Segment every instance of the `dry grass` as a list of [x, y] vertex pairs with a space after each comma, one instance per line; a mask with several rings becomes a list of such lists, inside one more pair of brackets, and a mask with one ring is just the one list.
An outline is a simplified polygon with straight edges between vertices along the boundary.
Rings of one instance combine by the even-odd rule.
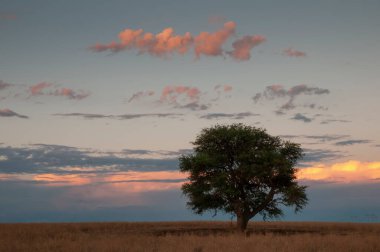
[[225, 251], [337, 251], [380, 251], [380, 224], [327, 223], [317, 223], [305, 222], [301, 223], [273, 222], [255, 222], [250, 224], [247, 236], [235, 233], [233, 224], [229, 222], [156, 222], [154, 223], [95, 223], [29, 224], [0, 224], [0, 251], [146, 251], [175, 251], [188, 252]]

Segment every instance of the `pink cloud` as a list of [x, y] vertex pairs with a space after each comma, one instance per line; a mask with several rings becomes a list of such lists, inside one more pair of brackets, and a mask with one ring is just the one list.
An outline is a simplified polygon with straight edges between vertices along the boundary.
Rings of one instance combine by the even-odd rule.
[[179, 85], [180, 86], [165, 86], [162, 92], [161, 96], [160, 101], [164, 102], [165, 101], [171, 103], [177, 103], [177, 99], [180, 95], [184, 95], [182, 97], [188, 100], [193, 101], [199, 100], [200, 96], [200, 92], [201, 93], [199, 89], [195, 87], [191, 87]]
[[283, 50], [283, 54], [286, 56], [293, 57], [306, 57], [306, 53], [301, 51], [295, 50], [291, 48], [287, 48]]
[[37, 84], [36, 84], [29, 87], [29, 92], [30, 90], [31, 95], [35, 96], [36, 95], [42, 95], [43, 93], [42, 91], [47, 88], [51, 87], [53, 85], [52, 83], [42, 82]]
[[232, 51], [228, 52], [227, 52], [230, 56], [239, 61], [244, 61], [249, 60], [251, 56], [250, 52], [252, 48], [257, 46], [266, 41], [265, 37], [261, 35], [255, 35], [251, 36], [245, 36], [235, 41], [234, 41], [232, 45], [234, 49]]
[[232, 86], [228, 85], [224, 85], [223, 90], [225, 91], [223, 92], [228, 92], [232, 91]]
[[31, 96], [60, 96], [68, 98], [68, 99], [79, 100], [83, 99], [89, 96], [90, 94], [89, 92], [81, 91], [83, 90], [76, 91], [70, 88], [63, 87], [63, 88], [56, 87], [54, 84], [45, 82], [41, 82], [41, 83], [36, 84], [29, 87], [29, 92]]
[[142, 29], [132, 30], [134, 29], [126, 29], [120, 32], [118, 36], [119, 42], [113, 41], [107, 44], [102, 44], [98, 43], [88, 48], [94, 52], [110, 51], [115, 53], [125, 50], [137, 50], [139, 54], [147, 53], [153, 56], [165, 58], [174, 54], [178, 54], [183, 55], [190, 52], [192, 48], [196, 58], [200, 58], [200, 56], [220, 56], [226, 53], [232, 57], [240, 61], [247, 60], [250, 58], [250, 50], [254, 47], [262, 43], [266, 40], [264, 36], [260, 35], [246, 36], [233, 42], [233, 51], [227, 53], [223, 48], [223, 46], [231, 36], [235, 35], [236, 27], [236, 23], [232, 21], [224, 23], [220, 29], [214, 32], [201, 32], [197, 35], [192, 35], [189, 31], [182, 35], [176, 35], [173, 28], [169, 27], [164, 29], [157, 34], [146, 32]]
[[53, 92], [49, 94], [51, 95], [58, 96], [62, 96], [68, 98], [68, 99], [79, 100], [83, 99], [89, 96], [90, 94], [87, 92], [81, 91], [83, 90], [77, 91], [72, 90], [74, 89], [66, 88], [59, 88], [61, 89], [57, 89]]
[[201, 54], [208, 56], [220, 56], [223, 52], [222, 47], [226, 40], [235, 33], [236, 26], [235, 22], [230, 21], [225, 23], [223, 27], [219, 30], [213, 33], [206, 32], [202, 32], [197, 36], [195, 37], [195, 41], [194, 50], [197, 58], [199, 58]]

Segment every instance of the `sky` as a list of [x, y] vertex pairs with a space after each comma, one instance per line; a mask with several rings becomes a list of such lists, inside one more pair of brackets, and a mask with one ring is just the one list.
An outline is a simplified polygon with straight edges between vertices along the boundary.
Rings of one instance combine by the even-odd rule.
[[[223, 0], [159, 0], [109, 0], [50, 1], [46, 0], [0, 0], [0, 222], [141, 221], [210, 220], [213, 214], [195, 215], [186, 207], [186, 198], [179, 189], [188, 176], [178, 171], [178, 156], [191, 153], [193, 141], [201, 129], [218, 124], [242, 123], [266, 129], [268, 133], [301, 144], [306, 156], [297, 164], [299, 183], [308, 186], [309, 205], [297, 215], [287, 208], [282, 220], [380, 222], [380, 148], [379, 119], [380, 73], [380, 1], [374, 0], [286, 0], [227, 1]], [[229, 215], [218, 214], [214, 219], [230, 219]]]

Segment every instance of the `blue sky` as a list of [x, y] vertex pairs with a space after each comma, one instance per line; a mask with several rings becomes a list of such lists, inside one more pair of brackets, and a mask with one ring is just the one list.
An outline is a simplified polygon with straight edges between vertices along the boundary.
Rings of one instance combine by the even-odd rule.
[[380, 78], [378, 70], [380, 61], [380, 3], [374, 0], [358, 1], [122, 1], [0, 1], [0, 180], [0, 222], [24, 221], [147, 220], [180, 220], [207, 218], [193, 215], [185, 206], [185, 199], [178, 190], [186, 176], [178, 172], [177, 156], [192, 149], [191, 142], [202, 128], [217, 124], [240, 122], [267, 129], [269, 133], [300, 143], [307, 154], [300, 164], [299, 182], [309, 185], [310, 204], [300, 215], [286, 214], [284, 220], [378, 221], [380, 202], [375, 192], [379, 189], [380, 167], [379, 152], [380, 148], [379, 119], [377, 115]]

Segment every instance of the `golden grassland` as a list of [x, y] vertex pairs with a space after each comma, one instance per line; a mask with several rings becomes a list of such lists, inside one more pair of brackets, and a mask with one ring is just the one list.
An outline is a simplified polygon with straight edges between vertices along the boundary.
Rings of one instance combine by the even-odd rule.
[[0, 251], [108, 251], [178, 251], [183, 252], [230, 251], [332, 251], [336, 252], [345, 251], [380, 251], [380, 224], [297, 222], [250, 222], [247, 234], [235, 233], [235, 223], [229, 222], [149, 222], [145, 223], [119, 222], [117, 223], [61, 223], [21, 224], [0, 224]]

